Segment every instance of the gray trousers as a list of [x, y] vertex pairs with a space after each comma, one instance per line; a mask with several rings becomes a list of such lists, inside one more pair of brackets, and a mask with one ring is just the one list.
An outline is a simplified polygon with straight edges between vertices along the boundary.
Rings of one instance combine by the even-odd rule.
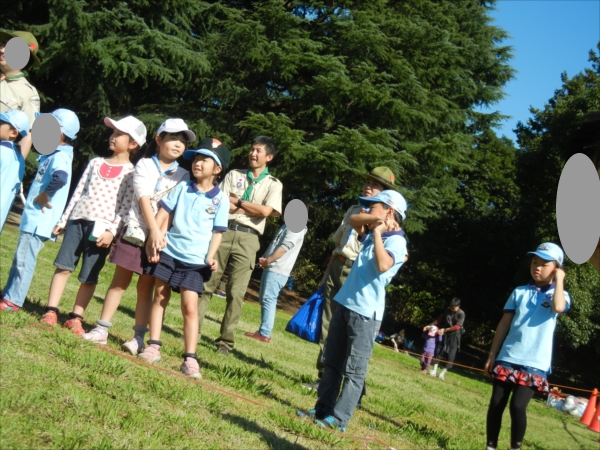
[[325, 369], [318, 388], [318, 399], [315, 407], [322, 410], [325, 414], [334, 416], [343, 427], [347, 426], [359, 401], [366, 377], [368, 365], [373, 349], [375, 332], [379, 329], [381, 322], [372, 318], [363, 316], [339, 304], [332, 317], [324, 353]]

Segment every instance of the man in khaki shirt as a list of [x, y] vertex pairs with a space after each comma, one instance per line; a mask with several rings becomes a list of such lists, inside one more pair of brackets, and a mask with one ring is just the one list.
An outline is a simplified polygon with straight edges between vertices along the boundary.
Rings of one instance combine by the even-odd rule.
[[243, 301], [250, 278], [255, 265], [256, 255], [260, 248], [259, 236], [263, 234], [267, 216], [280, 216], [282, 211], [282, 185], [280, 181], [269, 174], [267, 164], [275, 157], [276, 149], [272, 139], [263, 135], [253, 139], [249, 155], [249, 169], [231, 170], [220, 184], [220, 189], [230, 197], [230, 209], [228, 229], [224, 234], [215, 258], [218, 262], [218, 270], [213, 273], [210, 281], [205, 284], [199, 307], [199, 332], [201, 332], [203, 320], [209, 303], [224, 271], [229, 273], [226, 290], [226, 311], [221, 323], [220, 336], [216, 341], [218, 353], [227, 354], [234, 346], [234, 337], [240, 318]]
[[[350, 217], [361, 212], [362, 207], [358, 204], [349, 208], [340, 225], [332, 237], [336, 246], [333, 252], [321, 284], [325, 284], [323, 295], [324, 299], [323, 305], [321, 333], [319, 343], [320, 351], [316, 363], [319, 381], [303, 385], [307, 388], [317, 390], [318, 384], [325, 367], [322, 358], [324, 346], [328, 335], [329, 324], [338, 303], [333, 300], [347, 278], [355, 260], [362, 247], [357, 234], [349, 223]], [[366, 179], [362, 193], [362, 197], [371, 197], [386, 189], [396, 190], [395, 179], [392, 171], [386, 167], [377, 167], [368, 174], [361, 175]]]
[[[6, 43], [15, 37], [19, 37], [25, 40], [29, 46], [30, 52], [30, 57], [29, 62], [26, 68], [40, 66], [40, 62], [36, 54], [38, 49], [38, 44], [36, 39], [31, 33], [23, 31], [5, 32], [0, 30], [0, 112], [2, 113], [12, 109], [20, 110], [26, 113], [30, 121], [32, 127], [36, 114], [40, 112], [40, 99], [37, 90], [27, 80], [24, 73], [20, 70], [16, 70], [9, 67], [5, 60], [4, 55]], [[22, 154], [25, 160], [32, 146], [31, 134], [29, 134], [21, 140], [20, 145]]]

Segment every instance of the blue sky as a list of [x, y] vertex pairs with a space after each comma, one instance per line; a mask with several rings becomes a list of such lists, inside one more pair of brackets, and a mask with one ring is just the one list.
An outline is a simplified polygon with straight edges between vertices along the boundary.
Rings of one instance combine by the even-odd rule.
[[600, 0], [498, 0], [493, 14], [494, 24], [507, 31], [511, 38], [504, 43], [513, 47], [513, 58], [510, 63], [517, 71], [515, 78], [505, 86], [506, 97], [490, 108], [513, 117], [503, 123], [497, 134], [504, 135], [516, 142], [516, 137], [513, 131], [518, 121], [526, 122], [531, 116], [529, 106], [541, 109], [554, 94], [555, 90], [561, 87], [560, 74], [565, 71], [570, 77], [591, 66], [588, 60], [589, 50], [595, 49], [600, 37]]

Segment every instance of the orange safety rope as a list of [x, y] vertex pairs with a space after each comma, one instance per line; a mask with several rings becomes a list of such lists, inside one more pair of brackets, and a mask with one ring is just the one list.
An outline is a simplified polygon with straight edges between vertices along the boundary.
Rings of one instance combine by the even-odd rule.
[[[280, 414], [285, 415], [293, 419], [306, 423], [304, 420], [296, 415], [288, 414], [276, 410], [270, 406], [261, 403], [238, 394], [232, 393], [195, 379], [190, 378], [181, 373], [170, 370], [163, 367], [151, 365], [137, 358], [106, 347], [95, 346], [96, 348], [119, 357], [127, 359], [141, 365], [179, 377], [187, 381], [192, 382], [201, 386], [220, 393], [261, 407]], [[393, 450], [393, 447], [374, 437], [369, 436], [362, 438], [343, 432], [331, 429], [327, 429], [323, 428], [324, 431], [335, 433], [342, 437], [348, 438], [357, 442], [366, 444], [366, 440], [372, 441], [377, 443], [389, 450]], [[49, 331], [55, 331], [55, 329], [39, 324], [34, 323], [33, 326]]]
[[[432, 358], [432, 362], [434, 361], [438, 361], [441, 363], [448, 363], [465, 368], [469, 370], [485, 373], [483, 369], [478, 368], [444, 360], [442, 359]], [[592, 393], [592, 390], [576, 388], [574, 387], [555, 384], [549, 384], [550, 387], [560, 387], [565, 389]], [[405, 350], [397, 351], [403, 353], [408, 353], [417, 356], [421, 357], [421, 354], [419, 353], [410, 352]], [[395, 348], [387, 345], [380, 344], [380, 346], [385, 348], [391, 350], [395, 351]]]

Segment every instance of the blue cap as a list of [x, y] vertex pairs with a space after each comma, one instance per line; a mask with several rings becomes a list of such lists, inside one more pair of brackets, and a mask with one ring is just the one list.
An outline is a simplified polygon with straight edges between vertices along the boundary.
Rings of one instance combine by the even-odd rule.
[[200, 147], [196, 150], [188, 150], [184, 152], [183, 157], [188, 160], [194, 160], [197, 154], [201, 154], [213, 158], [219, 166], [226, 170], [229, 166], [231, 157], [229, 148], [218, 140], [214, 138], [203, 138], [200, 142]]
[[360, 203], [364, 206], [369, 207], [371, 203], [382, 203], [387, 205], [391, 207], [400, 214], [403, 220], [406, 219], [407, 202], [401, 194], [396, 191], [392, 190], [385, 190], [372, 197], [359, 197]]
[[559, 266], [562, 266], [564, 259], [564, 253], [562, 249], [557, 245], [553, 243], [542, 243], [536, 250], [532, 252], [528, 252], [527, 255], [535, 255], [547, 261], [553, 261], [557, 262]]
[[0, 114], [0, 120], [9, 124], [15, 129], [17, 130], [21, 137], [25, 137], [29, 134], [30, 126], [30, 122], [27, 114], [22, 111], [13, 109]]
[[71, 139], [76, 139], [78, 132], [80, 128], [80, 124], [79, 120], [77, 116], [73, 111], [66, 109], [60, 109], [55, 110], [51, 114], [58, 120], [62, 133], [66, 136]]

